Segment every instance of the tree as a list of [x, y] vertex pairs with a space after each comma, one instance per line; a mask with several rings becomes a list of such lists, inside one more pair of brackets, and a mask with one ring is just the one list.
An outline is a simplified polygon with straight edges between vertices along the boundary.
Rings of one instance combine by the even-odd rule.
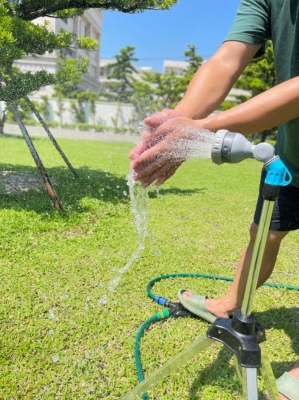
[[189, 65], [184, 74], [183, 79], [183, 83], [185, 84], [185, 88], [184, 92], [185, 92], [192, 78], [198, 69], [202, 64], [203, 62], [203, 58], [199, 55], [196, 54], [196, 46], [194, 45], [188, 45], [188, 49], [184, 52], [185, 58]]
[[120, 53], [115, 55], [116, 61], [107, 65], [107, 67], [110, 71], [107, 77], [109, 81], [103, 84], [103, 90], [100, 94], [111, 101], [126, 103], [129, 103], [132, 96], [134, 92], [133, 81], [133, 73], [137, 73], [136, 69], [132, 63], [138, 61], [138, 59], [134, 57], [135, 53], [135, 46], [126, 46], [128, 47], [120, 49]]
[[2, 115], [0, 119], [0, 136], [3, 136], [4, 134], [4, 126], [6, 119], [6, 110], [2, 110]]
[[149, 83], [148, 78], [148, 73], [144, 72], [141, 76], [140, 80], [136, 79], [132, 80], [132, 84], [134, 88], [134, 92], [130, 100], [131, 103], [134, 107], [134, 113], [130, 124], [135, 128], [137, 123], [141, 122], [144, 118], [152, 114], [157, 111], [156, 96], [155, 89], [153, 85]]
[[58, 0], [54, 2], [45, 2], [45, 0], [14, 0], [16, 12], [18, 17], [24, 20], [32, 20], [41, 16], [58, 15], [62, 17], [69, 17], [74, 15], [74, 12], [78, 12], [78, 10], [94, 8], [99, 8], [108, 10], [119, 11], [126, 13], [132, 13], [141, 12], [147, 10], [164, 10], [168, 9], [173, 5], [179, 1], [177, 0]]
[[46, 170], [38, 154], [28, 133], [18, 106], [23, 97], [27, 105], [45, 129], [50, 139], [74, 175], [77, 175], [73, 168], [51, 133], [49, 129], [36, 109], [35, 105], [29, 100], [28, 95], [31, 91], [36, 90], [43, 86], [61, 81], [65, 81], [79, 76], [87, 70], [86, 59], [81, 62], [77, 62], [70, 68], [61, 68], [57, 74], [52, 74], [45, 71], [29, 72], [23, 73], [17, 70], [13, 66], [13, 62], [18, 59], [30, 54], [42, 55], [47, 51], [51, 52], [73, 46], [90, 50], [94, 49], [97, 45], [97, 41], [93, 39], [77, 37], [75, 34], [62, 31], [58, 34], [56, 34], [47, 29], [47, 22], [43, 25], [38, 25], [34, 24], [30, 21], [24, 21], [16, 16], [16, 4], [10, 4], [5, 0], [0, 0], [0, 100], [4, 100], [19, 125], [27, 145], [44, 181], [46, 187], [55, 207], [62, 210], [62, 206], [49, 178]]
[[[73, 173], [76, 173], [59, 147], [35, 106], [29, 101], [28, 94], [44, 86], [74, 79], [87, 71], [87, 60], [78, 61], [66, 69], [61, 68], [57, 74], [53, 74], [43, 71], [22, 73], [14, 71], [12, 66], [14, 61], [24, 57], [29, 54], [43, 55], [47, 52], [51, 52], [71, 47], [83, 48], [89, 51], [95, 49], [97, 42], [93, 38], [80, 37], [62, 30], [58, 35], [47, 29], [47, 23], [40, 25], [33, 24], [31, 21], [38, 17], [44, 16], [69, 18], [83, 13], [85, 9], [96, 8], [134, 12], [143, 11], [147, 9], [169, 9], [177, 0], [69, 0], [58, 0], [53, 2], [42, 0], [0, 0], [0, 100], [4, 100], [8, 105], [19, 125], [27, 145], [34, 159], [56, 208], [61, 209], [61, 204], [38, 154], [31, 140], [15, 102], [23, 97], [30, 108], [45, 129], [49, 137]], [[5, 120], [2, 117], [2, 125]]]
[[131, 97], [130, 101], [135, 107], [135, 117], [139, 122], [147, 116], [160, 109], [165, 108], [174, 108], [182, 98], [194, 74], [203, 62], [202, 56], [196, 54], [196, 45], [189, 45], [187, 50], [184, 53], [188, 65], [183, 75], [178, 77], [173, 71], [165, 73], [153, 72], [155, 73], [145, 72], [141, 73], [141, 79], [131, 78], [131, 82], [134, 89], [134, 93]]
[[[249, 91], [251, 95], [249, 96], [235, 96], [239, 102], [243, 102], [247, 100], [251, 97], [255, 96], [267, 90], [276, 85], [276, 76], [274, 62], [274, 55], [272, 42], [268, 41], [266, 45], [265, 52], [263, 56], [259, 58], [253, 59], [249, 65], [246, 68], [234, 86], [234, 87]], [[261, 142], [265, 141], [265, 139], [269, 136], [274, 139], [277, 133], [277, 127], [263, 131], [259, 134]]]
[[[98, 94], [89, 90], [82, 90], [81, 87], [82, 80], [82, 76], [76, 76], [74, 80], [63, 82], [59, 82], [53, 86], [54, 90], [54, 94], [53, 97], [57, 98], [58, 109], [57, 113], [60, 119], [60, 123], [62, 126], [62, 116], [64, 109], [65, 111], [64, 99], [70, 99], [70, 110], [74, 115], [77, 122], [83, 123], [87, 122], [86, 119], [86, 107], [89, 106], [91, 110], [91, 113], [95, 113], [95, 102], [98, 98]], [[77, 61], [73, 59], [70, 59], [61, 54], [60, 55], [60, 59], [57, 63], [60, 69], [63, 68], [67, 69], [71, 68]]]
[[71, 101], [70, 105], [70, 109], [74, 115], [76, 119], [77, 122], [82, 123], [87, 123], [86, 116], [87, 108], [88, 106], [91, 110], [91, 114], [95, 112], [95, 102], [98, 98], [98, 95], [94, 92], [93, 92], [88, 89], [84, 91], [78, 91], [74, 96]]

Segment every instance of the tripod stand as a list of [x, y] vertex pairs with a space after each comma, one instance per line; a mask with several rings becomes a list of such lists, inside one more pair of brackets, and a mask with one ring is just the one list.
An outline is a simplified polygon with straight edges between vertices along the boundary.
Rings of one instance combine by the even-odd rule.
[[[253, 302], [270, 224], [274, 203], [279, 195], [280, 187], [287, 185], [291, 182], [291, 176], [279, 157], [273, 156], [272, 150], [264, 146], [258, 150], [258, 144], [253, 151], [248, 151], [248, 144], [246, 140], [246, 155], [243, 155], [243, 139], [239, 140], [239, 134], [232, 134], [226, 131], [224, 137], [222, 133], [216, 147], [214, 142], [212, 157], [217, 164], [224, 162], [238, 162], [245, 158], [252, 156], [261, 161], [265, 161], [264, 166], [267, 171], [263, 192], [264, 201], [251, 261], [244, 297], [241, 309], [235, 311], [231, 319], [217, 318], [206, 333], [152, 374], [120, 399], [127, 400], [135, 399], [140, 396], [189, 360], [195, 355], [210, 346], [214, 340], [219, 341], [231, 350], [235, 357], [237, 373], [241, 381], [243, 389], [243, 398], [247, 400], [258, 400], [257, 371], [260, 367], [262, 375], [271, 400], [279, 400], [279, 394], [277, 389], [274, 375], [264, 347], [265, 335], [263, 327], [257, 323], [256, 319], [252, 313]], [[232, 151], [235, 145], [234, 141], [237, 135], [237, 150]], [[237, 155], [237, 161], [231, 161], [231, 155]], [[265, 152], [267, 160], [263, 159]], [[216, 133], [216, 142], [219, 138]]]

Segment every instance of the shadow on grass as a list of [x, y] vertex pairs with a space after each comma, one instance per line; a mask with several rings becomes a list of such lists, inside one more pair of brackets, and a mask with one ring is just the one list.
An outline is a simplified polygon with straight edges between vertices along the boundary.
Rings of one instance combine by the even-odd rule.
[[[128, 192], [128, 187], [125, 177], [118, 176], [106, 171], [94, 170], [87, 167], [76, 168], [79, 178], [75, 178], [69, 170], [65, 167], [46, 168], [50, 179], [53, 179], [53, 185], [62, 203], [65, 210], [75, 210], [79, 212], [85, 212], [88, 208], [82, 207], [81, 200], [86, 197], [114, 204], [129, 202], [128, 196], [124, 195], [124, 192]], [[18, 209], [34, 211], [40, 213], [54, 214], [56, 212], [49, 197], [39, 173], [35, 167], [20, 165], [0, 164], [0, 170], [12, 171], [22, 173], [34, 174], [40, 178], [41, 183], [39, 191], [35, 190], [30, 190], [13, 194], [7, 194], [3, 193], [3, 187], [0, 193], [0, 209]]]
[[172, 187], [171, 188], [165, 189], [159, 189], [159, 194], [156, 192], [150, 192], [149, 195], [150, 198], [155, 198], [159, 196], [159, 195], [163, 196], [164, 195], [177, 195], [181, 196], [197, 194], [203, 192], [204, 192], [208, 189], [204, 188], [187, 189], [183, 189]]
[[[95, 170], [83, 166], [76, 169], [80, 178], [75, 178], [69, 170], [65, 167], [60, 167], [47, 168], [48, 175], [53, 181], [53, 185], [61, 201], [65, 211], [70, 210], [80, 212], [84, 212], [90, 209], [86, 206], [82, 206], [81, 200], [87, 197], [96, 200], [113, 204], [128, 204], [130, 200], [127, 182], [125, 178], [111, 173], [107, 171]], [[51, 215], [57, 213], [47, 192], [38, 171], [35, 167], [20, 165], [0, 164], [0, 171], [13, 171], [19, 173], [33, 174], [40, 178], [40, 190], [30, 190], [16, 193], [5, 194], [0, 186], [0, 209], [4, 209], [27, 210], [39, 213], [46, 213]], [[160, 194], [187, 195], [191, 195], [200, 192], [205, 189], [184, 190], [177, 188], [161, 189]], [[157, 193], [151, 192], [150, 197], [157, 197]]]
[[[200, 400], [200, 392], [204, 386], [204, 382], [209, 382], [210, 386], [214, 384], [221, 387], [226, 388], [234, 386], [234, 391], [236, 388], [235, 382], [237, 378], [235, 367], [230, 364], [230, 360], [234, 354], [229, 349], [224, 346], [219, 352], [216, 359], [206, 368], [200, 372], [193, 382], [189, 390], [189, 400]], [[266, 330], [267, 345], [269, 358], [271, 359], [271, 331], [267, 335], [267, 330], [273, 328], [284, 331], [291, 340], [292, 346], [292, 350], [294, 354], [299, 355], [299, 340], [298, 331], [299, 325], [298, 308], [294, 307], [290, 308], [283, 307], [270, 309], [264, 312], [255, 313], [257, 320]], [[279, 348], [273, 349], [273, 353], [277, 356], [277, 351], [281, 352], [281, 362], [272, 362], [271, 365], [276, 378], [282, 375], [285, 371], [289, 371], [293, 366], [293, 362], [283, 361], [284, 348], [282, 344]], [[264, 394], [260, 391], [259, 396], [260, 400], [264, 398]], [[242, 393], [242, 388], [240, 382], [240, 393]], [[208, 352], [209, 347], [203, 351]]]

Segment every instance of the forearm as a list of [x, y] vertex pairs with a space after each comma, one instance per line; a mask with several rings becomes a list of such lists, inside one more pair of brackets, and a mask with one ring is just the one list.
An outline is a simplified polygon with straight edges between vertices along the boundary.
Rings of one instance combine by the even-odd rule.
[[215, 132], [220, 129], [226, 129], [244, 134], [245, 135], [269, 129], [291, 120], [299, 116], [299, 76], [272, 88], [265, 92], [241, 104], [226, 111], [211, 116], [200, 122], [200, 127], [204, 124], [204, 128]]
[[200, 119], [205, 118], [218, 108], [230, 91], [233, 85], [249, 62], [258, 50], [259, 46], [238, 42], [225, 42], [212, 57], [200, 67], [192, 79], [184, 96], [175, 109], [183, 116], [195, 119]]

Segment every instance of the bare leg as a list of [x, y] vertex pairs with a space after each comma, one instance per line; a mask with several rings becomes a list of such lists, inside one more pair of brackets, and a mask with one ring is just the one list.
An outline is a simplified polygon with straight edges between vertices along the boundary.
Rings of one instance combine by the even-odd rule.
[[[243, 253], [238, 264], [234, 280], [227, 294], [222, 299], [207, 299], [206, 302], [207, 310], [217, 316], [227, 318], [229, 313], [241, 307], [245, 291], [250, 265], [257, 229], [257, 225], [253, 222], [250, 229], [250, 241], [247, 248]], [[260, 287], [270, 276], [274, 268], [282, 239], [290, 232], [286, 231], [269, 231], [264, 253], [259, 277], [257, 287]], [[299, 359], [289, 373], [297, 379], [299, 380]], [[288, 398], [280, 394], [280, 400], [288, 400]]]
[[[241, 307], [245, 291], [250, 265], [257, 229], [257, 225], [253, 222], [250, 229], [250, 241], [248, 246], [242, 255], [238, 264], [234, 280], [227, 294], [222, 299], [206, 299], [206, 306], [208, 311], [217, 316], [227, 318], [229, 313]], [[288, 231], [269, 231], [266, 244], [257, 287], [260, 287], [270, 276], [274, 268], [281, 241], [288, 233]]]

